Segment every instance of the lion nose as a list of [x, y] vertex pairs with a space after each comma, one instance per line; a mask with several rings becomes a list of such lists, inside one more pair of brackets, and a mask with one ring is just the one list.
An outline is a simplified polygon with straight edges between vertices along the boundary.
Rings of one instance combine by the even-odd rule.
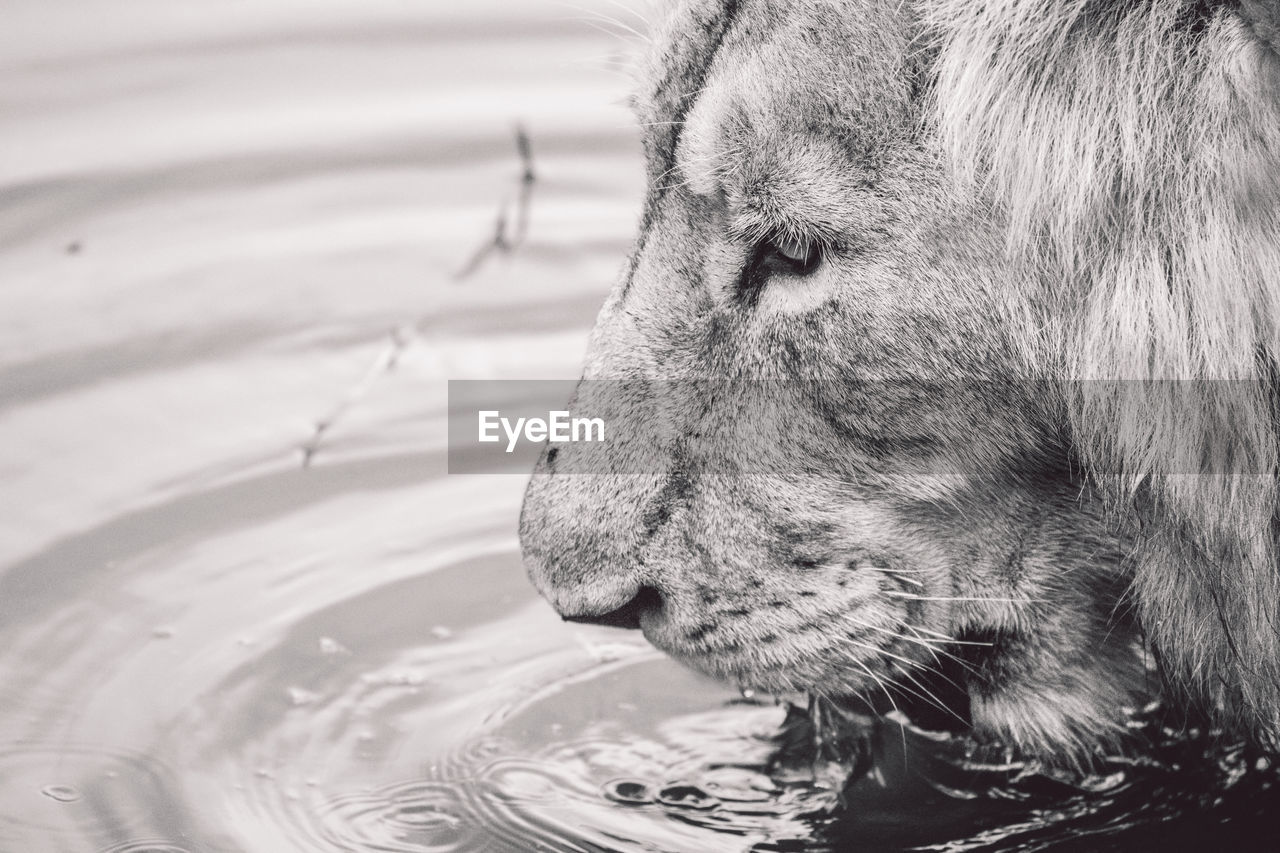
[[643, 613], [660, 610], [663, 605], [662, 595], [656, 588], [641, 585], [633, 597], [619, 608], [602, 612], [561, 613], [563, 619], [570, 622], [608, 626], [634, 630], [640, 628], [640, 618]]

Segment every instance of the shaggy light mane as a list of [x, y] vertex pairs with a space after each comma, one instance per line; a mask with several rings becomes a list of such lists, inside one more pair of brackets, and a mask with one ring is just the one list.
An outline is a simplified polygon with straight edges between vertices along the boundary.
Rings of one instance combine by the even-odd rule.
[[1066, 383], [1069, 416], [1080, 460], [1138, 526], [1134, 593], [1150, 642], [1172, 679], [1204, 704], [1274, 738], [1280, 730], [1280, 656], [1276, 532], [1280, 438], [1277, 429], [1277, 357], [1280, 351], [1280, 58], [1277, 53], [1280, 4], [1273, 0], [1220, 3], [1173, 0], [922, 0], [936, 71], [933, 112], [943, 147], [962, 179], [991, 198], [1007, 216], [1008, 246], [1046, 319], [1043, 339], [1027, 342]]

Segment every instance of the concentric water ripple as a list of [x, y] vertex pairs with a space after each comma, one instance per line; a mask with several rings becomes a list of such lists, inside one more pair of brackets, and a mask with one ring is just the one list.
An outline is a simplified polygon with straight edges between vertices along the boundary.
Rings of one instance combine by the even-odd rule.
[[[546, 700], [549, 707], [527, 705], [497, 730], [505, 736], [456, 753], [431, 766], [430, 779], [333, 797], [322, 807], [325, 840], [355, 850], [520, 850], [579, 851], [673, 849], [742, 849], [742, 845], [808, 838], [813, 830], [806, 816], [831, 810], [837, 793], [829, 786], [770, 778], [766, 763], [777, 748], [772, 739], [782, 716], [781, 708], [734, 705], [710, 711], [661, 717], [668, 700], [681, 697], [681, 691], [653, 695], [654, 706], [638, 729], [628, 731], [615, 724], [589, 726], [586, 736], [541, 744], [529, 737], [542, 728], [522, 718], [549, 715], [573, 721], [573, 707], [600, 688], [580, 676], [565, 677], [562, 690]], [[597, 666], [608, 678], [651, 682], [640, 669], [670, 665], [639, 663], [632, 672]], [[626, 801], [615, 795], [621, 785], [647, 794]], [[625, 783], [615, 778], [623, 771], [643, 775]], [[730, 755], [735, 762], [752, 755], [759, 763], [727, 763]]]
[[323, 839], [337, 849], [392, 851], [399, 853], [441, 853], [484, 849], [488, 839], [475, 822], [467, 820], [468, 811], [459, 801], [461, 792], [457, 785], [421, 782], [393, 786], [373, 792], [339, 797], [324, 804], [316, 814], [323, 827]]
[[195, 853], [188, 848], [162, 841], [154, 840], [135, 840], [105, 849], [100, 853]]
[[90, 841], [94, 844], [106, 844], [114, 837], [164, 832], [166, 820], [183, 809], [174, 781], [163, 766], [144, 754], [73, 744], [25, 744], [0, 751], [0, 803], [5, 807], [0, 815], [0, 850], [18, 849], [21, 838], [44, 837], [47, 844], [67, 844], [83, 837], [86, 816], [98, 824]]

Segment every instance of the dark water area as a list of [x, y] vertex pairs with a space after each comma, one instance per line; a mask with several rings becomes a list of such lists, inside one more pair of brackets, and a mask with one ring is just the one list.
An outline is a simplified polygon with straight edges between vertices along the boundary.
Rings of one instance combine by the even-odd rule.
[[[638, 145], [625, 108], [620, 58], [633, 49], [636, 17], [612, 0], [447, 3], [441, 0], [8, 0], [0, 33], [0, 743], [0, 853], [319, 853], [509, 851], [1131, 850], [1275, 847], [1273, 772], [1262, 757], [1184, 737], [1085, 777], [1059, 778], [1031, 766], [975, 760], [962, 743], [890, 720], [857, 723], [834, 753], [789, 705], [706, 682], [652, 651], [637, 634], [563, 624], [526, 583], [514, 533], [524, 477], [446, 473], [448, 379], [564, 379], [576, 376], [591, 320], [628, 250], [643, 188]], [[516, 220], [524, 169], [515, 126], [526, 132], [537, 176], [519, 249], [489, 252], [460, 280], [503, 216]]]

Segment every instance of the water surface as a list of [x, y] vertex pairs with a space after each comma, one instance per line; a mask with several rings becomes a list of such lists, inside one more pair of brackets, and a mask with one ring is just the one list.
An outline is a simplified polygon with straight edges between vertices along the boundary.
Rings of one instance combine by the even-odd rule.
[[[574, 3], [417, 0], [8, 0], [0, 36], [0, 579], [0, 851], [7, 853], [289, 853], [293, 851], [697, 851], [891, 849], [931, 843], [946, 849], [1034, 849], [1080, 836], [1206, 830], [1259, 813], [1271, 779], [1241, 750], [1216, 755], [1194, 785], [1179, 783], [1169, 760], [1051, 785], [1033, 768], [973, 764], [960, 747], [890, 721], [863, 730], [860, 746], [822, 753], [799, 715], [764, 697], [748, 699], [682, 671], [631, 634], [565, 625], [534, 595], [519, 564], [514, 531], [523, 477], [445, 475], [445, 380], [450, 379], [574, 377], [591, 320], [628, 249], [643, 185], [618, 62], [632, 37], [602, 16], [638, 23], [613, 0]], [[527, 132], [537, 176], [523, 245], [493, 254], [458, 281], [504, 209], [514, 224], [522, 170], [515, 125]], [[1203, 806], [1198, 824], [1168, 819]]]

